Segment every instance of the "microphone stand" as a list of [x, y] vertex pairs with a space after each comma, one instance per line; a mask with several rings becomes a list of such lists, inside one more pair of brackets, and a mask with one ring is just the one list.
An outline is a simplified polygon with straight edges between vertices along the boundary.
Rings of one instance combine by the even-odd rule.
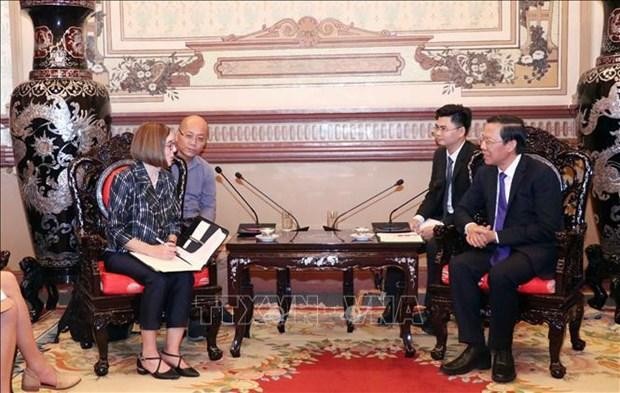
[[389, 219], [387, 223], [372, 223], [373, 229], [377, 232], [389, 232], [387, 233], [396, 232], [409, 232], [410, 230], [409, 224], [406, 222], [393, 222], [392, 219], [394, 213], [412, 201], [416, 199], [422, 195], [428, 192], [429, 189], [427, 188], [412, 197], [401, 204], [391, 211], [389, 215]]
[[258, 216], [254, 209], [227, 177], [224, 174], [220, 166], [216, 166], [214, 169], [217, 174], [222, 176], [225, 180], [252, 212], [254, 216], [255, 220], [254, 224], [239, 224], [237, 232], [240, 235], [247, 235], [247, 236], [259, 234], [262, 227], [268, 227], [275, 228], [275, 223], [266, 223], [260, 224]]
[[254, 185], [245, 178], [243, 176], [240, 172], [236, 172], [235, 175], [236, 178], [246, 183], [253, 189], [268, 200], [279, 208], [285, 213], [291, 216], [295, 223], [296, 228], [292, 230], [298, 232], [303, 231], [309, 231], [309, 226], [301, 227], [296, 217], [289, 211], [283, 207]]
[[323, 225], [323, 229], [326, 231], [340, 231], [336, 227], [336, 225], [341, 218], [352, 211], [368, 202], [393, 188], [401, 185], [405, 182], [403, 179], [399, 179], [393, 184], [381, 191], [360, 203], [349, 209], [335, 218], [333, 223], [331, 227]]

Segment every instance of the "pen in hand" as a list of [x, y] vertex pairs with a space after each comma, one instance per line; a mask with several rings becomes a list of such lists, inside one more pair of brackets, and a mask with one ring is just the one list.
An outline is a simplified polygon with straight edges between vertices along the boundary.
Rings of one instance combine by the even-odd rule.
[[[190, 265], [191, 265], [191, 263], [182, 257], [181, 257], [177, 251], [175, 251], [175, 255], [181, 260]], [[161, 244], [167, 244], [164, 241], [157, 237], [156, 236], [156, 241]]]

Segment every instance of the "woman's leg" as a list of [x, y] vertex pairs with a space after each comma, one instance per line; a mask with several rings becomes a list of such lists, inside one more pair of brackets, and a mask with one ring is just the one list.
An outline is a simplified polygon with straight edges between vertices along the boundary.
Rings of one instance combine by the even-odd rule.
[[17, 317], [17, 311], [13, 301], [9, 297], [2, 302], [10, 302], [6, 305], [12, 305], [11, 308], [1, 313], [0, 322], [1, 326], [0, 333], [0, 351], [1, 355], [0, 362], [0, 392], [9, 392], [10, 390], [11, 380], [16, 343]]
[[19, 286], [15, 277], [12, 273], [5, 271], [0, 271], [0, 286], [10, 300], [14, 302], [14, 308], [16, 312], [16, 340], [17, 346], [25, 360], [28, 368], [32, 370], [39, 378], [44, 383], [54, 385], [56, 384], [56, 371], [47, 363], [37, 346], [33, 334], [28, 308], [21, 294]]
[[[192, 302], [194, 278], [192, 272], [179, 272], [177, 273], [167, 273], [168, 287], [168, 300], [166, 305], [167, 325], [168, 326], [164, 351], [173, 355], [180, 355], [180, 346], [188, 321]], [[179, 359], [174, 357], [163, 355], [161, 356], [170, 364], [176, 365]], [[181, 369], [189, 366], [182, 360], [180, 364]]]
[[[141, 329], [142, 347], [142, 355], [144, 359], [153, 358], [159, 358], [160, 356], [159, 352], [157, 348], [157, 330], [147, 330]], [[141, 362], [143, 367], [152, 373], [156, 371], [165, 372], [169, 370], [170, 368], [165, 362], [161, 362], [161, 366], [159, 360], [145, 360]]]
[[[132, 278], [144, 286], [140, 308], [140, 319], [142, 343], [142, 356], [145, 358], [157, 358], [160, 356], [157, 348], [157, 335], [161, 322], [161, 317], [164, 307], [166, 301], [167, 285], [165, 274], [156, 272], [135, 258], [131, 254], [123, 253], [106, 253], [104, 256], [105, 266], [108, 271], [126, 275]], [[147, 360], [142, 362], [143, 367], [152, 372], [157, 371], [159, 360]], [[158, 370], [163, 373], [167, 371], [171, 368], [163, 362], [162, 362]]]
[[[166, 340], [164, 350], [164, 352], [174, 355], [180, 355], [180, 345], [182, 341], [185, 330], [184, 326], [180, 328], [168, 328], [166, 331]], [[172, 356], [168, 356], [162, 352], [162, 358], [168, 362], [168, 363], [177, 366], [178, 358]], [[184, 368], [189, 367], [182, 359], [179, 367]]]

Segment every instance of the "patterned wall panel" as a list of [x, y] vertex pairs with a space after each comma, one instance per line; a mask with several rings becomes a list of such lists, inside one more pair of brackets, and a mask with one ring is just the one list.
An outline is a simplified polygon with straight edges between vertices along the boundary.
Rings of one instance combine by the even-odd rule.
[[530, 95], [566, 95], [567, 61], [568, 1], [503, 1], [451, 2], [449, 11], [443, 2], [430, 1], [298, 2], [133, 1], [129, 2], [102, 1], [91, 30], [89, 43], [91, 67], [101, 81], [108, 84], [117, 102], [164, 102], [184, 99], [185, 90], [204, 91], [207, 96], [214, 89], [263, 88], [349, 85], [364, 84], [410, 86], [427, 85], [435, 94], [455, 97]]
[[[433, 141], [432, 132], [434, 111], [430, 110], [395, 110], [376, 112], [306, 112], [290, 113], [268, 112], [186, 112], [113, 114], [112, 134], [132, 132], [145, 121], [156, 121], [165, 123], [176, 129], [182, 118], [190, 114], [202, 114], [209, 122], [209, 139], [206, 157], [209, 161], [218, 163], [233, 162], [290, 162], [378, 160], [387, 161], [416, 160], [430, 160], [436, 147]], [[545, 129], [560, 139], [576, 143], [574, 107], [541, 107], [504, 108], [486, 107], [472, 108], [475, 118], [470, 129], [469, 138], [476, 141], [482, 131], [485, 118], [498, 113], [510, 114], [522, 117], [528, 124]], [[12, 150], [5, 146], [0, 152], [0, 166], [13, 166]], [[4, 128], [9, 119], [3, 118], [1, 123]]]

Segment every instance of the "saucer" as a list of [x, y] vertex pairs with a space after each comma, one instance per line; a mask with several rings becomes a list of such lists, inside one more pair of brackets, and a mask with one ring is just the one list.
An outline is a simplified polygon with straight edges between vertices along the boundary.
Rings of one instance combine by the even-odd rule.
[[260, 234], [255, 236], [256, 238], [257, 239], [262, 242], [274, 242], [279, 236], [278, 234], [266, 235]]
[[351, 236], [352, 237], [357, 241], [369, 241], [373, 235], [373, 233], [352, 233]]

